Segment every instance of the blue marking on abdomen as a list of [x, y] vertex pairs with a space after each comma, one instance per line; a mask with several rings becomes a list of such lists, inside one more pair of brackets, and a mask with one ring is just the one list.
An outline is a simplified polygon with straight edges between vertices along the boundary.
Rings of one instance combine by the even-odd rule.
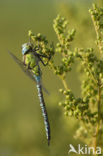
[[39, 97], [40, 105], [42, 112], [43, 118], [44, 116], [44, 121], [46, 133], [47, 138], [48, 142], [48, 146], [50, 143], [50, 137], [51, 139], [50, 132], [50, 127], [47, 113], [45, 103], [43, 96], [41, 82], [40, 84], [41, 78], [41, 76], [38, 76], [34, 74], [34, 77], [37, 83], [38, 97]]
[[35, 79], [37, 83], [39, 83], [41, 79], [41, 76], [37, 76], [34, 74]]
[[40, 101], [40, 105], [42, 112], [43, 118], [44, 116], [44, 121], [46, 133], [47, 138], [48, 142], [48, 146], [50, 143], [50, 137], [51, 139], [50, 132], [50, 127], [48, 117], [46, 108], [43, 96], [41, 84], [37, 84], [38, 96]]

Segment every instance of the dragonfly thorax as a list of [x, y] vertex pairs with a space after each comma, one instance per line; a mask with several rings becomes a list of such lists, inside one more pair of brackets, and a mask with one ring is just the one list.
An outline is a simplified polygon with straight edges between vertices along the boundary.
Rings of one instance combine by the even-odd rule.
[[38, 58], [36, 57], [31, 53], [28, 53], [22, 57], [24, 57], [25, 64], [28, 68], [32, 70], [32, 71], [36, 76], [41, 75], [40, 68], [39, 70]]

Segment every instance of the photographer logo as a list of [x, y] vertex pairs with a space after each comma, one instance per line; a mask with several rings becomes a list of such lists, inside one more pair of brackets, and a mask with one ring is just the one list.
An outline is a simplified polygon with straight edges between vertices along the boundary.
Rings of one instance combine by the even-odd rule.
[[76, 150], [75, 147], [71, 144], [70, 143], [69, 148], [68, 154], [70, 154], [72, 152], [76, 154], [101, 154], [101, 148], [100, 147], [96, 147], [96, 149], [93, 147], [88, 147], [87, 145], [83, 146], [82, 147], [79, 143]]

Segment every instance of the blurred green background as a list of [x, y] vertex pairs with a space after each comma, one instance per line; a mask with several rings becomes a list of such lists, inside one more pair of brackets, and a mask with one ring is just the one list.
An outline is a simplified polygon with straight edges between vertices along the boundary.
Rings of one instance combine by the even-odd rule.
[[[52, 73], [47, 67], [42, 67], [43, 73], [43, 81], [44, 85], [48, 90], [51, 94], [49, 96], [44, 93], [47, 108], [51, 127], [51, 144], [49, 148], [47, 145], [47, 141], [46, 139], [44, 125], [39, 104], [39, 102], [35, 85], [21, 70], [9, 55], [7, 51], [10, 50], [21, 59], [21, 45], [28, 41], [27, 33], [30, 28], [35, 34], [40, 33], [45, 34], [50, 41], [54, 41], [55, 44], [57, 40], [52, 24], [53, 24], [53, 20], [57, 15], [59, 13], [67, 18], [69, 22], [70, 28], [76, 28], [77, 31], [75, 40], [72, 46], [83, 47], [95, 47], [94, 42], [95, 38], [95, 34], [89, 13], [88, 9], [92, 7], [92, 3], [95, 2], [100, 6], [103, 6], [102, 0], [61, 0], [17, 0], [0, 0], [0, 156], [49, 156], [64, 156], [68, 155], [69, 144], [72, 143], [75, 147], [81, 141], [73, 139], [73, 137], [78, 126], [78, 122], [73, 119], [66, 118], [63, 113], [63, 109], [57, 105], [62, 98], [58, 91], [59, 88], [63, 87], [61, 81], [55, 76]], [[69, 75], [68, 80], [69, 85], [76, 95], [77, 97], [80, 93], [80, 85], [79, 78], [76, 72], [76, 69], [74, 68], [73, 72]]]

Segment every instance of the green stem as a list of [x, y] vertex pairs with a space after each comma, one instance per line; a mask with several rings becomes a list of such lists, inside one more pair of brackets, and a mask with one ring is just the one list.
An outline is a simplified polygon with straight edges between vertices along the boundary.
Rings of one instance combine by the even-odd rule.
[[66, 79], [62, 79], [63, 84], [66, 90], [68, 90], [67, 84], [65, 80]]
[[[101, 99], [101, 89], [100, 82], [98, 82], [98, 99], [97, 103], [98, 115], [98, 119], [96, 129], [96, 133], [93, 140], [93, 144], [96, 151], [97, 144], [97, 141], [100, 127], [100, 123], [101, 113], [100, 109], [101, 105], [100, 107]], [[94, 25], [95, 30], [97, 38], [97, 40], [98, 40], [100, 36], [99, 35], [99, 30], [97, 25], [96, 24], [94, 18], [93, 20], [93, 15], [91, 15], [92, 21]], [[98, 47], [101, 53], [101, 42], [99, 42], [98, 45]], [[96, 156], [96, 154], [94, 155]]]
[[[99, 29], [97, 25], [96, 24], [95, 20], [93, 19], [93, 15], [91, 15], [91, 17], [95, 30], [97, 38], [97, 41], [100, 37], [99, 32]], [[98, 45], [98, 47], [101, 53], [101, 42], [99, 42]]]
[[65, 89], [68, 90], [68, 86], [66, 81], [64, 77], [62, 76], [60, 76], [60, 80], [61, 79]]
[[[97, 105], [98, 109], [97, 107], [98, 111], [98, 120], [96, 129], [96, 133], [94, 137], [93, 142], [95, 150], [96, 150], [97, 145], [97, 141], [99, 132], [100, 124], [100, 117], [101, 113], [100, 109], [101, 97], [101, 89], [99, 84], [98, 91], [98, 101]], [[95, 154], [95, 156], [96, 156], [96, 155]]]

